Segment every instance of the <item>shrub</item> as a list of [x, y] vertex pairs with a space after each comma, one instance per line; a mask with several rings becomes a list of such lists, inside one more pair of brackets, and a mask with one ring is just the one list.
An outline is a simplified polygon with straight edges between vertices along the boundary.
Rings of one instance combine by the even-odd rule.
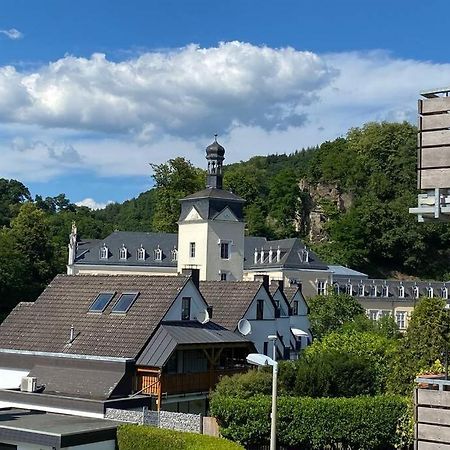
[[367, 357], [340, 352], [336, 350], [328, 350], [323, 352], [314, 354], [310, 358], [301, 360], [297, 363], [297, 367], [294, 391], [295, 395], [314, 397], [351, 397], [361, 395], [371, 395], [375, 394], [376, 390], [375, 384], [376, 374], [371, 362]]
[[119, 450], [165, 450], [169, 449], [184, 450], [244, 450], [241, 446], [236, 443], [228, 441], [225, 439], [191, 433], [186, 433], [156, 428], [148, 426], [126, 424], [118, 427], [118, 446]]
[[233, 396], [245, 398], [260, 394], [271, 394], [272, 386], [272, 371], [265, 369], [254, 369], [242, 374], [236, 374], [232, 376], [226, 376], [222, 378], [215, 388], [214, 395]]
[[[407, 400], [401, 397], [391, 396], [379, 396], [377, 397], [331, 398], [314, 399], [310, 398], [280, 397], [278, 403], [278, 427], [277, 436], [280, 445], [310, 450], [329, 448], [347, 448], [365, 450], [393, 450], [399, 442], [398, 434], [402, 427], [398, 425], [406, 421], [410, 413]], [[264, 444], [268, 442], [270, 433], [270, 418], [271, 400], [269, 396], [259, 396], [248, 399], [215, 396], [211, 403], [212, 413], [217, 417], [223, 436], [247, 446], [254, 444]], [[404, 442], [403, 448], [408, 448], [411, 442]]]

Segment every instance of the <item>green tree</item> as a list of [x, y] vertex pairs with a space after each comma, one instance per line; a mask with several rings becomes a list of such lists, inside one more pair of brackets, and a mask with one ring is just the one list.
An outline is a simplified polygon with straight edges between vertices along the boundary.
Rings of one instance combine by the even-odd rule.
[[310, 312], [309, 317], [311, 326], [311, 330], [314, 338], [319, 339], [323, 338], [326, 334], [336, 330], [340, 330], [345, 323], [354, 321], [357, 318], [364, 315], [365, 311], [355, 298], [349, 295], [341, 293], [329, 292], [328, 294], [314, 297], [308, 301]]
[[445, 310], [445, 300], [438, 298], [422, 298], [416, 306], [412, 313], [408, 328], [403, 339], [400, 342], [399, 348], [395, 358], [389, 379], [389, 387], [392, 392], [404, 394], [410, 392], [415, 377], [422, 371], [426, 371], [434, 364], [436, 360], [441, 359], [446, 347], [446, 341], [448, 338], [448, 329], [449, 319]]
[[180, 212], [180, 205], [179, 200], [187, 195], [195, 192], [204, 187], [204, 171], [196, 168], [188, 161], [183, 158], [179, 157], [170, 160], [166, 163], [157, 165], [153, 164], [151, 165], [154, 172], [153, 177], [157, 191], [155, 209], [152, 221], [152, 226], [155, 231], [168, 232], [177, 232], [177, 222]]

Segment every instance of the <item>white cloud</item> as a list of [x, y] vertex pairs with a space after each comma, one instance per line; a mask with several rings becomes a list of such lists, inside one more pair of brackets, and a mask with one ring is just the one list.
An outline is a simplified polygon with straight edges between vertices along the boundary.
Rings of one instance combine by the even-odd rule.
[[210, 48], [203, 48], [193, 45], [171, 52], [149, 52], [136, 58], [117, 63], [110, 61], [102, 54], [94, 54], [90, 59], [67, 56], [31, 73], [23, 73], [10, 66], [0, 68], [0, 120], [7, 122], [35, 124], [47, 127], [89, 130], [111, 133], [125, 133], [146, 142], [167, 134], [185, 137], [229, 129], [237, 124], [248, 125], [257, 124], [266, 129], [284, 128], [290, 124], [302, 124], [305, 118], [304, 108], [316, 100], [318, 90], [327, 84], [337, 73], [314, 53], [297, 51], [291, 48], [275, 49], [237, 42], [229, 42]]
[[292, 49], [275, 49], [234, 42], [206, 49], [193, 46], [167, 52], [152, 52], [118, 63], [110, 61], [103, 55], [95, 55], [89, 59], [68, 56], [30, 73], [21, 72], [12, 67], [0, 67], [0, 175], [18, 178], [24, 181], [43, 180], [85, 169], [104, 177], [114, 177], [150, 174], [149, 162], [159, 163], [176, 156], [185, 156], [200, 167], [204, 165], [203, 150], [217, 130], [227, 150], [226, 162], [241, 160], [257, 154], [289, 152], [344, 135], [349, 128], [374, 120], [408, 120], [415, 122], [417, 99], [421, 90], [447, 85], [450, 64], [400, 59], [382, 51], [366, 53], [357, 52], [317, 55]]
[[89, 208], [93, 210], [103, 209], [109, 204], [113, 203], [112, 201], [104, 202], [106, 203], [97, 202], [93, 199], [91, 198], [87, 198], [76, 203], [77, 206], [84, 206]]
[[0, 34], [2, 34], [6, 36], [8, 38], [12, 40], [17, 40], [23, 38], [23, 33], [18, 30], [14, 28], [10, 28], [12, 29], [4, 30], [0, 30]]

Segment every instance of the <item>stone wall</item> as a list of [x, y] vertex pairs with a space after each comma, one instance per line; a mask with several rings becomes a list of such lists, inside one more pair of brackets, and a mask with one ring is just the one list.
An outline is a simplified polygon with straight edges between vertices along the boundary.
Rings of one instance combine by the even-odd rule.
[[203, 421], [201, 415], [163, 411], [151, 411], [145, 407], [140, 409], [134, 409], [126, 410], [107, 408], [105, 414], [105, 418], [110, 420], [147, 425], [174, 430], [198, 433], [202, 433]]

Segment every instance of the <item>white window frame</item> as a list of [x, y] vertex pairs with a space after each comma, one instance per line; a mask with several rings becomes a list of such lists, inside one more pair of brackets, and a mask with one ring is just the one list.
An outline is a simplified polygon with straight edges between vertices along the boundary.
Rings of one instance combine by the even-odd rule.
[[383, 285], [382, 288], [381, 296], [384, 297], [389, 297], [389, 286], [385, 285]]
[[363, 284], [359, 284], [358, 287], [358, 296], [360, 297], [364, 297], [365, 295], [365, 285]]
[[346, 294], [352, 296], [353, 294], [353, 285], [351, 283], [347, 283], [346, 286]]
[[441, 289], [441, 297], [444, 299], [448, 300], [448, 288], [445, 286], [444, 285]]
[[141, 246], [137, 251], [137, 257], [138, 261], [145, 261], [146, 253], [145, 249]]
[[191, 258], [195, 258], [196, 254], [196, 243], [194, 242], [190, 242], [189, 245], [189, 257]]
[[399, 298], [405, 298], [405, 287], [402, 285], [400, 285], [399, 288]]
[[429, 286], [427, 288], [427, 295], [429, 298], [433, 298], [434, 296], [434, 291], [433, 287]]
[[175, 248], [174, 247], [171, 251], [171, 255], [172, 261], [178, 261], [178, 250]]
[[124, 244], [119, 250], [119, 259], [122, 260], [127, 260], [128, 258], [128, 251]]
[[155, 249], [154, 250], [154, 260], [157, 261], [162, 261], [162, 251], [159, 247]]
[[322, 296], [326, 295], [327, 281], [328, 280], [318, 280], [316, 281], [317, 287], [317, 295], [321, 295]]
[[407, 311], [396, 311], [395, 316], [395, 321], [400, 330], [402, 330], [406, 329], [407, 319]]
[[333, 291], [337, 294], [341, 293], [340, 292], [340, 286], [338, 282], [334, 282], [336, 283], [333, 283]]
[[[230, 259], [231, 249], [231, 242], [229, 241], [228, 241], [223, 240], [219, 241], [219, 253], [220, 259], [224, 260], [228, 260]], [[223, 257], [222, 254], [222, 248], [226, 249], [226, 257]]]
[[412, 294], [413, 298], [418, 299], [420, 294], [419, 289], [419, 287], [417, 286], [413, 286], [412, 290]]
[[378, 292], [377, 285], [373, 285], [375, 284], [371, 285], [370, 286], [370, 297], [377, 297]]
[[107, 244], [103, 244], [103, 245], [100, 249], [100, 256], [99, 254], [100, 259], [105, 260], [107, 260], [109, 256], [109, 251], [107, 246], [105, 245]]

